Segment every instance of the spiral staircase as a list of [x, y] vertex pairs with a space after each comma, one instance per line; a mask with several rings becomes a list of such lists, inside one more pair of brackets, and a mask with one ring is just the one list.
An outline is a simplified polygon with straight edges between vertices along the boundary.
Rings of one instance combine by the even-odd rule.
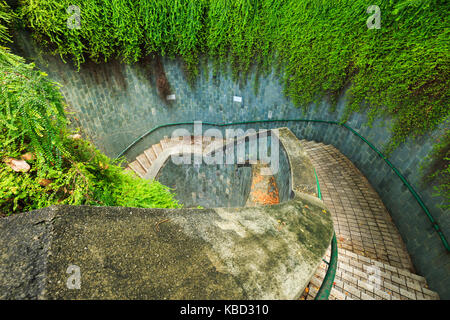
[[[429, 289], [425, 278], [416, 274], [402, 239], [389, 214], [378, 195], [358, 169], [338, 150], [332, 146], [313, 141], [300, 140], [317, 171], [322, 191], [323, 201], [332, 213], [338, 245], [338, 262], [336, 274], [329, 298], [333, 300], [434, 300], [439, 299], [438, 294]], [[127, 165], [126, 170], [133, 172], [141, 178], [154, 178], [161, 165], [161, 156], [167, 161], [167, 156], [184, 148], [191, 148], [200, 152], [213, 149], [226, 141], [218, 141], [211, 137], [189, 136], [172, 139], [166, 137], [146, 150]], [[327, 269], [330, 256], [330, 248], [300, 299], [305, 301], [314, 299], [321, 285]]]

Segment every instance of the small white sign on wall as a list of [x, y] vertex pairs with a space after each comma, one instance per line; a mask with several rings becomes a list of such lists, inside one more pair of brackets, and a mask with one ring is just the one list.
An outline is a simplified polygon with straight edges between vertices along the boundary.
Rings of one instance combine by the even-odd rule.
[[242, 103], [242, 97], [238, 96], [233, 96], [233, 101], [236, 102]]
[[272, 111], [269, 111], [268, 114], [268, 119], [271, 119], [272, 117]]
[[176, 100], [176, 95], [174, 94], [170, 94], [172, 95], [169, 95], [165, 98], [168, 100]]

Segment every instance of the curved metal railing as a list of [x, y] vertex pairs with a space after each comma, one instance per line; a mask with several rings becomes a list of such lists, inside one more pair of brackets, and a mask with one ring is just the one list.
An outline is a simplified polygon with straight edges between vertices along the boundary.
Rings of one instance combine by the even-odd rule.
[[[337, 268], [338, 253], [336, 236], [334, 232], [331, 244], [330, 262], [323, 261], [328, 265], [327, 270], [321, 285], [315, 297], [315, 300], [328, 300], [330, 294], [332, 289]], [[318, 199], [322, 199], [320, 186], [316, 171], [314, 168], [314, 172], [316, 180], [318, 193]]]

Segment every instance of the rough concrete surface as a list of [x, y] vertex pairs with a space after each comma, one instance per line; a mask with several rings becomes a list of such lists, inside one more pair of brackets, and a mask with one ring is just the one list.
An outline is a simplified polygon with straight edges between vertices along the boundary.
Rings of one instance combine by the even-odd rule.
[[[2, 249], [0, 264], [2, 275], [0, 282], [0, 297], [5, 299], [295, 299], [300, 295], [315, 271], [328, 246], [333, 232], [331, 217], [320, 202], [299, 199], [277, 205], [257, 208], [197, 209], [139, 209], [135, 208], [55, 206], [1, 219], [0, 224], [0, 242]], [[70, 264], [80, 268], [81, 289], [68, 289], [66, 284], [71, 274], [66, 273]]]

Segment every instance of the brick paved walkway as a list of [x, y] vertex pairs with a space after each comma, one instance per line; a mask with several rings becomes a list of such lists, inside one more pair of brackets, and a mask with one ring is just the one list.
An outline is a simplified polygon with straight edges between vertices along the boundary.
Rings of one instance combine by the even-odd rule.
[[[425, 278], [415, 274], [413, 266], [403, 241], [386, 208], [376, 192], [367, 180], [349, 159], [333, 146], [311, 141], [301, 140], [315, 168], [320, 182], [323, 201], [330, 210], [334, 223], [338, 246], [338, 264], [334, 282], [329, 299], [343, 300], [348, 299], [406, 300], [439, 299], [439, 296], [428, 288]], [[323, 262], [319, 267], [315, 275], [301, 298], [310, 300], [314, 298], [321, 285], [328, 266]], [[325, 258], [328, 262], [330, 258], [330, 248]]]
[[307, 151], [316, 169], [322, 193], [323, 201], [332, 213], [337, 240], [339, 247], [363, 256], [383, 262], [392, 266], [415, 272], [403, 241], [385, 206], [368, 181], [349, 159], [332, 146], [303, 140]]

